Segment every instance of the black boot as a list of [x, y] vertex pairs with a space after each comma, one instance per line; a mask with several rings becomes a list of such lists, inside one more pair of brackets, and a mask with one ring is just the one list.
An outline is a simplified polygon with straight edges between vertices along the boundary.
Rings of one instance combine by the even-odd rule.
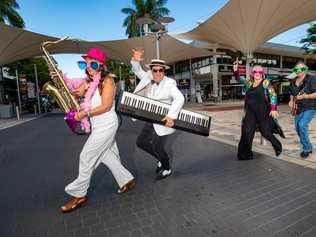
[[300, 153], [301, 158], [304, 159], [308, 157], [310, 153], [311, 155], [312, 151], [304, 151]]

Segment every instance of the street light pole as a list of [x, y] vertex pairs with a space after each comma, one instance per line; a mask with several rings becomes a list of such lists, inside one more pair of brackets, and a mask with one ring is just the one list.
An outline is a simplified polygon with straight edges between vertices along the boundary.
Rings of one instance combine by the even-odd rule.
[[[156, 20], [154, 20], [149, 16], [145, 14], [145, 16], [137, 19], [136, 22], [140, 27], [140, 29], [144, 28], [144, 35], [146, 35], [150, 34], [155, 36], [156, 42], [156, 58], [159, 59], [160, 59], [160, 44], [159, 40], [160, 40], [162, 34], [167, 33], [167, 25], [175, 20], [171, 17], [161, 17]], [[158, 31], [154, 33], [153, 32], [149, 32], [148, 24], [153, 24], [150, 29], [154, 29]]]
[[121, 73], [122, 75], [121, 69], [122, 65], [121, 67], [121, 62], [119, 65], [119, 77], [120, 89], [123, 90], [122, 80], [122, 76]]
[[158, 31], [156, 34], [156, 58], [159, 59], [160, 59], [160, 48], [159, 45], [160, 47], [159, 42], [160, 38], [160, 34]]

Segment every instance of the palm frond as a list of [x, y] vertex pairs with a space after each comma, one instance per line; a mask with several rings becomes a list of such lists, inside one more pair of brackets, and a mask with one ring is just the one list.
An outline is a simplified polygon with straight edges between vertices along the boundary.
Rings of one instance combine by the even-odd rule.
[[160, 17], [162, 16], [166, 16], [169, 15], [170, 11], [169, 9], [162, 7], [164, 8], [158, 8], [154, 10], [154, 14]]
[[12, 10], [7, 12], [7, 16], [6, 17], [8, 22], [12, 25], [20, 28], [24, 28], [25, 26], [24, 20], [22, 18], [15, 10], [11, 9]]
[[25, 25], [25, 24], [22, 18], [16, 10], [19, 9], [19, 6], [16, 0], [0, 0], [0, 21], [4, 22], [8, 22], [11, 25], [23, 28]]
[[170, 10], [163, 6], [167, 3], [167, 0], [132, 0], [133, 8], [124, 8], [120, 11], [128, 15], [124, 20], [123, 25], [126, 29], [126, 35], [128, 35], [128, 37], [132, 37], [139, 36], [140, 32], [140, 28], [141, 27], [136, 24], [136, 19], [141, 17], [148, 16], [156, 21], [159, 17], [169, 15]]
[[121, 12], [125, 14], [132, 14], [136, 12], [134, 9], [130, 8], [125, 8], [121, 9]]
[[168, 0], [157, 0], [156, 2], [156, 6], [159, 8], [165, 6], [166, 5]]

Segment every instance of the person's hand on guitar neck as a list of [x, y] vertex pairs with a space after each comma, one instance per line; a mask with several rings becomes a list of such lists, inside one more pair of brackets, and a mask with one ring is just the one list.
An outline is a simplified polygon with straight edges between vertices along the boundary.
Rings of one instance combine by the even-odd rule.
[[297, 100], [309, 99], [309, 95], [305, 93], [301, 94], [298, 94], [296, 97]]

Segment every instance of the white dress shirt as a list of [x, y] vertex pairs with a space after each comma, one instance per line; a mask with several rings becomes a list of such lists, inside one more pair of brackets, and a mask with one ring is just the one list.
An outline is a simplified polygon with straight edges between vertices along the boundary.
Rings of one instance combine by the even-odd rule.
[[[140, 80], [140, 81], [133, 93], [142, 95], [146, 97], [170, 104], [170, 108], [167, 116], [173, 119], [176, 119], [184, 103], [184, 97], [177, 87], [176, 81], [173, 79], [165, 76], [160, 82], [159, 84], [151, 83], [153, 76], [151, 71], [144, 71], [141, 66], [139, 62], [131, 59], [132, 69], [135, 74]], [[160, 136], [168, 135], [174, 132], [175, 129], [167, 127], [163, 125], [157, 124], [153, 124], [156, 133]]]

